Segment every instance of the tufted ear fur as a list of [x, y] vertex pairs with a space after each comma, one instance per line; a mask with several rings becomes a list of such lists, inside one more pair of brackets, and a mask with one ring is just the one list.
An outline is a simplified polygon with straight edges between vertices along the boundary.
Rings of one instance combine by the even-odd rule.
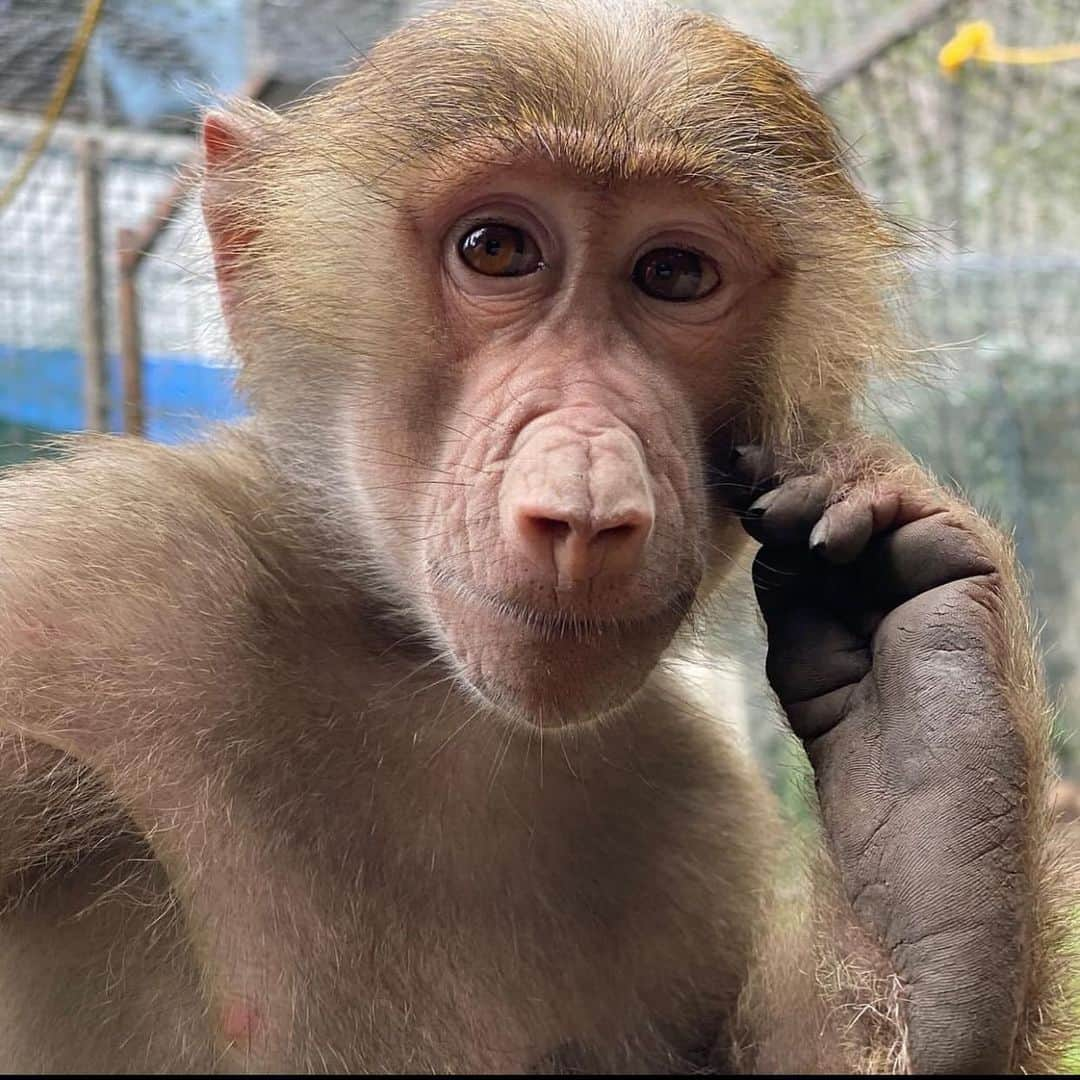
[[253, 167], [263, 134], [280, 121], [268, 110], [250, 103], [243, 103], [227, 111], [213, 110], [204, 117], [202, 133], [204, 168], [202, 191], [202, 207], [211, 240], [217, 279], [226, 318], [231, 326], [237, 299], [237, 273], [259, 234], [259, 222], [252, 218], [250, 190], [256, 183]]

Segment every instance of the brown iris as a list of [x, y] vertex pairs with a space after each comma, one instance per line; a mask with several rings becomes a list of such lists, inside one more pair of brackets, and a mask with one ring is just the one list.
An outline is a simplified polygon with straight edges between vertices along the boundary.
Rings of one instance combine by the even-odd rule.
[[643, 255], [635, 264], [632, 277], [635, 285], [644, 293], [656, 299], [675, 302], [683, 302], [701, 299], [713, 292], [720, 283], [720, 274], [715, 262], [687, 248], [665, 247], [652, 250]]
[[476, 272], [489, 276], [507, 277], [527, 275], [539, 270], [543, 265], [539, 248], [529, 233], [513, 226], [499, 223], [482, 223], [471, 228], [459, 241], [458, 250], [463, 261]]

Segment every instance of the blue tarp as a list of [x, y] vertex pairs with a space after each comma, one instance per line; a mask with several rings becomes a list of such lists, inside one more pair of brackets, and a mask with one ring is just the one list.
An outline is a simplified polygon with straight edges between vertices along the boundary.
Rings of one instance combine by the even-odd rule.
[[[235, 369], [211, 365], [194, 358], [172, 356], [144, 358], [144, 387], [147, 436], [157, 441], [176, 442], [198, 433], [207, 423], [242, 416], [245, 410], [234, 390]], [[82, 396], [82, 358], [75, 350], [25, 348], [13, 349], [0, 345], [0, 420], [56, 432], [80, 430], [85, 427]], [[119, 385], [119, 358], [110, 356], [110, 373], [114, 387]], [[115, 430], [123, 429], [119, 405], [111, 422]], [[111, 396], [118, 401], [119, 393]]]
[[149, 126], [164, 116], [188, 115], [206, 101], [205, 86], [229, 93], [239, 89], [245, 76], [249, 31], [245, 16], [246, 0], [173, 0], [169, 3], [149, 3], [145, 0], [111, 0], [109, 7], [111, 18], [103, 19], [91, 46], [90, 64], [100, 66], [114, 99], [127, 122]]

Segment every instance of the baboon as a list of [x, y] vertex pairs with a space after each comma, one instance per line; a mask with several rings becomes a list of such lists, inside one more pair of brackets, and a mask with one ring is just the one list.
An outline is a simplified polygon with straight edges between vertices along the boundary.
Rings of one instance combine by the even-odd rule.
[[[279, 115], [239, 102], [206, 118], [204, 204], [223, 305], [251, 418], [174, 449], [116, 437], [76, 441], [64, 460], [11, 470], [0, 482], [0, 986], [0, 1062], [23, 1071], [1036, 1071], [1051, 1067], [1066, 1035], [1065, 894], [1046, 835], [1047, 711], [1011, 550], [996, 530], [860, 421], [867, 383], [903, 354], [891, 322], [902, 244], [852, 181], [833, 127], [791, 71], [763, 48], [707, 16], [645, 2], [468, 0], [405, 25], [332, 87]], [[736, 619], [729, 588], [749, 567], [748, 536], [760, 545], [751, 569], [768, 637], [768, 678], [814, 769], [824, 841], [803, 874], [791, 870], [768, 792], [720, 720], [696, 704], [667, 661], [714, 620]]]

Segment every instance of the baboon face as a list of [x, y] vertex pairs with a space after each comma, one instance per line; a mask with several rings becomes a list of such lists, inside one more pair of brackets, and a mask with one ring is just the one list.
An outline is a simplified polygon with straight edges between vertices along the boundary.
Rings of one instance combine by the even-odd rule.
[[[731, 233], [719, 209], [691, 191], [674, 192], [664, 185], [596, 187], [577, 175], [520, 164], [494, 168], [443, 200], [416, 225], [416, 241], [430, 262], [420, 279], [431, 282], [440, 331], [438, 395], [410, 397], [423, 440], [388, 426], [376, 460], [357, 446], [351, 461], [364, 491], [387, 479], [376, 462], [400, 461], [390, 474], [397, 494], [389, 514], [419, 522], [413, 541], [394, 553], [465, 679], [485, 699], [509, 712], [553, 725], [614, 708], [636, 690], [686, 615], [710, 559], [710, 521], [702, 438], [709, 425], [722, 429], [734, 404], [739, 337], [753, 322], [750, 312], [769, 275], [743, 239]], [[371, 446], [361, 403], [352, 425]]]

